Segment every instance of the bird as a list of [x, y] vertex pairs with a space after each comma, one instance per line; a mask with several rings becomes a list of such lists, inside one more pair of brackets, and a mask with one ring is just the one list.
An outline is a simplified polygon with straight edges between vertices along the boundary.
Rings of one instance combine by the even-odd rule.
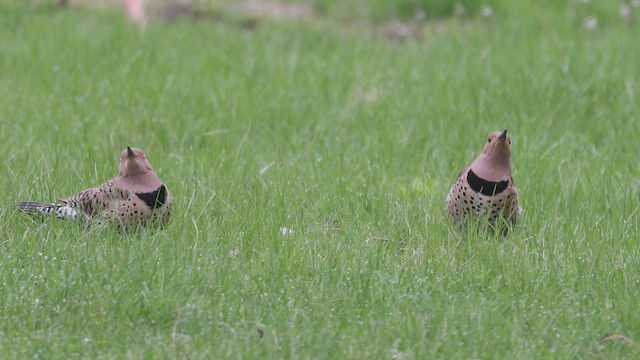
[[[502, 131], [491, 132], [481, 154], [467, 167], [461, 171], [446, 198], [446, 205], [447, 213], [454, 223], [461, 225], [470, 221], [487, 221], [492, 230], [505, 224], [514, 227], [521, 212], [518, 193], [512, 177], [510, 160], [511, 150], [511, 141], [506, 129]], [[504, 227], [503, 233], [509, 228]]]
[[137, 224], [143, 225], [156, 224], [164, 227], [169, 221], [172, 211], [172, 198], [168, 189], [153, 169], [144, 152], [138, 148], [126, 147], [122, 153], [117, 176], [96, 187], [90, 188], [73, 195], [59, 199], [59, 203], [46, 203], [26, 201], [19, 203], [18, 208], [25, 213], [46, 215], [62, 219], [77, 220], [99, 225], [107, 224], [125, 228]]

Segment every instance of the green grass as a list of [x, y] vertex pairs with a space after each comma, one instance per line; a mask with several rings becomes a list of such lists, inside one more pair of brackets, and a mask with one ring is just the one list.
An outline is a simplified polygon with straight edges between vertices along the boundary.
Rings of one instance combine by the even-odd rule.
[[[568, 5], [549, 12], [531, 5], [508, 9], [491, 19], [426, 23], [423, 37], [398, 43], [367, 35], [367, 29], [344, 28], [328, 19], [309, 23], [262, 23], [252, 32], [230, 22], [151, 23], [144, 33], [124, 22], [120, 13], [76, 8], [60, 10], [4, 2], [0, 7], [0, 111], [3, 196], [0, 201], [0, 352], [8, 358], [513, 358], [638, 358], [640, 350], [616, 340], [597, 345], [606, 332], [640, 340], [640, 249], [638, 215], [640, 172], [638, 161], [640, 70], [637, 25], [603, 20], [595, 32], [583, 30], [583, 15]], [[17, 212], [16, 203], [22, 200], [52, 200], [97, 184], [115, 175], [119, 153], [127, 145], [142, 147], [174, 195], [175, 215], [166, 231], [141, 230], [125, 236], [112, 229], [90, 228], [53, 219], [33, 219]], [[444, 214], [444, 199], [458, 172], [479, 153], [489, 132], [505, 128], [512, 136], [514, 176], [525, 211], [515, 231], [504, 237], [454, 229]], [[294, 234], [283, 237], [280, 227], [293, 228]]]

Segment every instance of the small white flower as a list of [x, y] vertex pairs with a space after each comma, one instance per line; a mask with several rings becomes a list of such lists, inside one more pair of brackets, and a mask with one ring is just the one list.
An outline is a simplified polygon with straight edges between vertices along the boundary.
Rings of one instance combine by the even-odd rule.
[[588, 16], [584, 21], [584, 28], [589, 31], [593, 31], [593, 30], [597, 29], [598, 25], [598, 19], [593, 16]]
[[480, 12], [481, 16], [485, 18], [488, 18], [492, 16], [494, 12], [493, 11], [492, 7], [487, 5], [485, 5], [481, 8]]
[[295, 232], [291, 229], [286, 227], [280, 227], [280, 231], [283, 237], [284, 236], [292, 236], [294, 233]]
[[240, 251], [238, 247], [234, 248], [236, 249], [230, 251], [229, 254], [230, 257], [232, 258], [236, 258], [240, 253]]
[[620, 16], [626, 20], [629, 20], [632, 14], [632, 9], [630, 5], [625, 3], [620, 6], [619, 11]]

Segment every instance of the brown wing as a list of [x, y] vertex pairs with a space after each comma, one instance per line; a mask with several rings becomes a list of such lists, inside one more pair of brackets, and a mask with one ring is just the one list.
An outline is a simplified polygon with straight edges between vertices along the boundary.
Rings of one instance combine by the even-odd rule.
[[466, 186], [466, 181], [464, 175], [468, 169], [467, 167], [461, 171], [456, 180], [456, 181], [451, 188], [447, 196], [446, 203], [446, 208], [449, 215], [455, 222], [459, 222], [465, 213], [466, 210], [463, 201], [465, 200], [462, 195]]
[[520, 213], [519, 195], [512, 178], [509, 185], [505, 191], [505, 203], [503, 209], [503, 214], [506, 219], [510, 220], [514, 226]]
[[99, 212], [108, 208], [109, 208], [114, 201], [120, 199], [126, 199], [128, 196], [128, 191], [116, 188], [115, 183], [115, 179], [111, 179], [97, 187], [87, 189], [75, 195], [68, 197], [62, 198], [59, 200], [70, 206], [80, 210], [84, 213], [86, 218], [92, 217]]

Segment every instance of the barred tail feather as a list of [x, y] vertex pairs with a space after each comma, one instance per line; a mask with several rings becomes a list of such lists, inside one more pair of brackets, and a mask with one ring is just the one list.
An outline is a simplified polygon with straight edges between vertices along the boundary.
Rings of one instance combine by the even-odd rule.
[[31, 202], [27, 201], [28, 202], [20, 202], [18, 205], [19, 210], [28, 213], [32, 213], [42, 214], [48, 216], [54, 216], [58, 218], [65, 219], [75, 220], [77, 218], [78, 214], [77, 210], [71, 206], [48, 203]]
[[53, 208], [57, 205], [48, 203], [32, 202], [26, 201], [24, 202], [20, 202], [18, 205], [20, 211], [27, 212], [41, 212], [46, 208]]

